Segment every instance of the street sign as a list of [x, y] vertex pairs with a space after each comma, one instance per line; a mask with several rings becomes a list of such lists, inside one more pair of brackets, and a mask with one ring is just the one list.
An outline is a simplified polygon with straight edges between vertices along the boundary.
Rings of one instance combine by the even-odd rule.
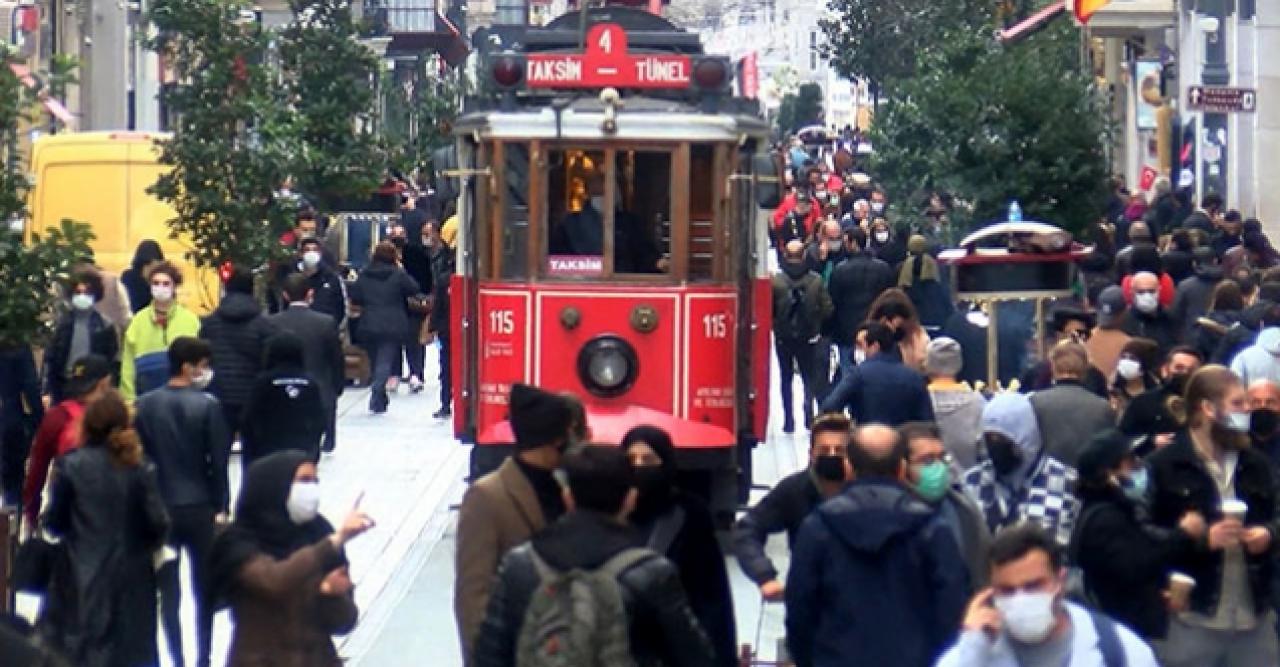
[[1257, 106], [1257, 89], [1214, 86], [1191, 86], [1188, 90], [1188, 110], [1212, 113], [1255, 113]]
[[526, 82], [530, 88], [639, 88], [654, 89], [689, 88], [691, 81], [692, 65], [690, 57], [682, 55], [650, 54], [630, 54], [627, 50], [627, 35], [621, 25], [610, 23], [599, 23], [588, 31], [585, 53], [557, 54], [530, 54], [527, 58]]

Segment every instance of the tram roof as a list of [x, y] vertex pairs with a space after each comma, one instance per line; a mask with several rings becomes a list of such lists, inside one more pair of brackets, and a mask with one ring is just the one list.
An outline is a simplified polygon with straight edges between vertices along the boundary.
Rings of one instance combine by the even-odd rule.
[[650, 97], [629, 97], [617, 112], [617, 131], [607, 134], [602, 127], [606, 116], [605, 105], [591, 93], [578, 96], [560, 97], [543, 106], [518, 108], [510, 110], [494, 109], [480, 110], [464, 114], [454, 123], [455, 134], [479, 134], [481, 138], [502, 139], [539, 139], [639, 141], [737, 141], [745, 135], [752, 137], [768, 136], [769, 127], [765, 121], [757, 116], [730, 108], [720, 113], [708, 113], [686, 102]]

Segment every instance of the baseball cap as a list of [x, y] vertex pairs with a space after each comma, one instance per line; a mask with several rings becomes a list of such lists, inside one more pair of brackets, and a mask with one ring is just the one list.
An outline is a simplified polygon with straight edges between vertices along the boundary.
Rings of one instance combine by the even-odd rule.
[[69, 397], [80, 397], [92, 390], [102, 379], [111, 375], [112, 371], [112, 364], [104, 355], [90, 354], [79, 359], [74, 362], [64, 386], [65, 394]]
[[1115, 284], [1104, 289], [1099, 296], [1097, 308], [1099, 326], [1106, 327], [1114, 326], [1125, 313], [1126, 307], [1123, 289]]

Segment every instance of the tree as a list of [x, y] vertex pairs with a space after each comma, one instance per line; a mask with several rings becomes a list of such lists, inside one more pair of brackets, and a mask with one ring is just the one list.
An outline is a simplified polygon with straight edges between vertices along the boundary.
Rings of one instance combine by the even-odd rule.
[[375, 86], [380, 64], [379, 57], [358, 41], [359, 29], [353, 18], [349, 0], [289, 0], [296, 19], [282, 32], [280, 44], [281, 65], [288, 102], [297, 113], [298, 144], [292, 171], [300, 191], [315, 197], [321, 209], [330, 210], [339, 201], [367, 196], [379, 183], [385, 170], [386, 157], [374, 131], [375, 109]]
[[823, 123], [824, 107], [824, 95], [822, 89], [818, 84], [809, 82], [800, 85], [795, 94], [790, 94], [783, 97], [777, 118], [777, 126], [782, 133], [792, 133], [806, 126]]
[[162, 102], [175, 117], [173, 138], [160, 142], [161, 162], [172, 167], [149, 191], [173, 205], [178, 214], [170, 223], [172, 237], [187, 236], [193, 244], [186, 257], [199, 267], [220, 266], [225, 262], [257, 268], [283, 253], [277, 238], [292, 225], [295, 205], [286, 198], [275, 198], [274, 191], [290, 173], [296, 153], [297, 120], [274, 69], [268, 64], [271, 34], [253, 19], [252, 6], [245, 0], [152, 0], [148, 16], [155, 30], [147, 45], [164, 56], [176, 74], [176, 83], [162, 91]]
[[431, 59], [422, 59], [406, 84], [400, 86], [390, 81], [386, 86], [389, 109], [401, 110], [393, 117], [387, 119], [385, 138], [393, 167], [405, 174], [430, 167], [432, 152], [452, 142], [452, 125], [461, 108], [461, 101], [470, 88], [466, 74], [457, 68], [440, 72]]
[[861, 79], [867, 81], [873, 97], [878, 102], [883, 90], [895, 81], [910, 78], [918, 71], [918, 60], [922, 55], [943, 45], [943, 35], [948, 30], [984, 30], [989, 24], [989, 14], [985, 11], [991, 0], [830, 0], [827, 8], [834, 17], [821, 20], [820, 25], [825, 37], [822, 52], [838, 73], [851, 80]]
[[967, 205], [952, 218], [961, 225], [1003, 218], [1009, 201], [1018, 199], [1027, 219], [1043, 220], [1078, 232], [1096, 217], [1108, 171], [1104, 147], [1111, 130], [1105, 103], [1078, 61], [1078, 39], [1074, 28], [1065, 22], [1019, 44], [1001, 49], [986, 35], [960, 29], [947, 31], [942, 48], [923, 55], [918, 76], [900, 81], [878, 115], [870, 133], [877, 151], [871, 167], [895, 200], [909, 202], [908, 209], [929, 190], [947, 191]]

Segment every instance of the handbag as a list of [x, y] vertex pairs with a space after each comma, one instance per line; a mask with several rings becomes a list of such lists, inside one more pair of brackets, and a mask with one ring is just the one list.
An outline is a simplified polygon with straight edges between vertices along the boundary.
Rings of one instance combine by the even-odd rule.
[[407, 308], [409, 312], [416, 315], [427, 316], [432, 312], [433, 300], [431, 296], [423, 294], [419, 294], [413, 296], [407, 297], [406, 302]]
[[61, 544], [50, 541], [38, 533], [33, 535], [20, 545], [16, 553], [12, 576], [14, 590], [30, 593], [41, 594], [47, 592], [56, 564], [62, 553], [63, 548]]

